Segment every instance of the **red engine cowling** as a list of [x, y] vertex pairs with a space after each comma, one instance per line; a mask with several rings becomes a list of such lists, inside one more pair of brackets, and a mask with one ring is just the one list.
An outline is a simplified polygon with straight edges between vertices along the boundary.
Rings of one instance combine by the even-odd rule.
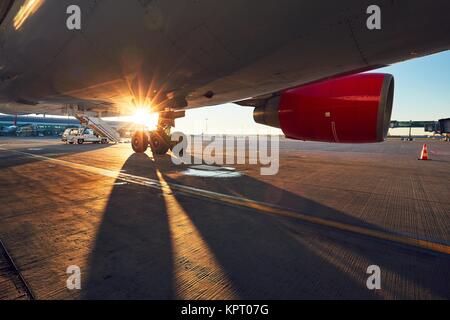
[[393, 102], [394, 82], [393, 76], [388, 74], [367, 73], [348, 76], [302, 86], [284, 91], [278, 95], [274, 96], [255, 108], [254, 117], [256, 122], [280, 128], [288, 138], [314, 141], [352, 143], [381, 142], [385, 140], [389, 128]]

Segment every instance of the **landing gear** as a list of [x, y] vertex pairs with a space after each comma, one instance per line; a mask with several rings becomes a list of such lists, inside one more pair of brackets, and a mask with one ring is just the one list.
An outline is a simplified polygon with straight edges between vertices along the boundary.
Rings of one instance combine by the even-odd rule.
[[146, 151], [149, 145], [151, 149], [153, 154], [158, 155], [162, 155], [167, 153], [169, 149], [171, 150], [177, 143], [171, 142], [171, 129], [175, 124], [174, 119], [184, 117], [185, 113], [184, 111], [162, 111], [159, 115], [159, 119], [157, 129], [153, 131], [136, 131], [132, 139], [132, 146], [133, 150], [137, 153], [142, 153]]
[[167, 130], [161, 129], [156, 130], [150, 132], [150, 147], [152, 151], [153, 154], [161, 155], [166, 154], [170, 147], [170, 127], [167, 133]]
[[170, 147], [170, 137], [165, 130], [158, 129], [158, 130], [148, 132], [144, 131], [136, 131], [132, 139], [132, 146], [133, 150], [137, 153], [144, 153], [148, 149], [149, 145], [153, 154], [161, 155], [167, 153]]
[[149, 143], [149, 140], [147, 132], [141, 131], [136, 131], [133, 136], [132, 141], [132, 146], [133, 150], [137, 153], [142, 153], [146, 151], [148, 147]]

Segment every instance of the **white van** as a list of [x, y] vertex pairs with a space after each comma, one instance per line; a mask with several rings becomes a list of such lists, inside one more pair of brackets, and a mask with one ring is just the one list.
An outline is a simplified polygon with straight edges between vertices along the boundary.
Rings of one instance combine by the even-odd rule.
[[86, 142], [107, 144], [110, 141], [105, 137], [100, 136], [94, 133], [92, 129], [84, 127], [80, 128], [69, 128], [65, 130], [62, 136], [62, 141], [71, 144], [77, 143], [78, 144], [82, 144]]

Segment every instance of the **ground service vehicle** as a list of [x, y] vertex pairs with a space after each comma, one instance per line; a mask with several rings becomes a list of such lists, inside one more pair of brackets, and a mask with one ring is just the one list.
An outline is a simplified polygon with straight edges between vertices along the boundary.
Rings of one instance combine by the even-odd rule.
[[109, 142], [107, 138], [97, 135], [92, 129], [88, 128], [69, 128], [64, 132], [62, 137], [62, 141], [71, 144], [77, 143], [78, 144], [82, 144], [86, 142], [97, 143], [107, 144]]

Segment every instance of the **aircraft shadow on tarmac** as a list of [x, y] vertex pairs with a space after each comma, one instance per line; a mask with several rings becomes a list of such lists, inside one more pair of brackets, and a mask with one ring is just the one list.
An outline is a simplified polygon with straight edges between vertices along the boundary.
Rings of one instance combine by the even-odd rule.
[[[449, 274], [439, 270], [448, 270], [450, 265], [448, 257], [415, 250], [390, 243], [323, 228], [318, 230], [313, 226], [301, 227], [306, 223], [283, 219], [241, 208], [222, 205], [181, 195], [174, 192], [172, 195], [186, 213], [230, 281], [236, 297], [246, 299], [348, 298], [362, 299], [381, 298], [417, 298], [417, 290], [429, 292], [432, 297], [449, 297], [448, 286]], [[81, 298], [86, 299], [178, 299], [174, 282], [174, 251], [166, 204], [160, 190], [129, 184], [118, 184], [112, 189], [88, 262], [88, 269], [84, 278]], [[244, 175], [236, 178], [224, 179], [208, 179], [207, 183], [212, 189], [220, 185], [223, 191], [234, 186], [251, 191], [245, 195], [265, 194], [265, 201], [269, 201], [272, 194], [274, 203], [282, 203], [305, 212], [372, 228], [377, 228], [339, 211]], [[158, 156], [153, 160], [145, 154], [132, 154], [123, 165], [124, 172], [158, 180], [158, 170], [169, 184], [176, 182], [169, 174], [184, 169], [172, 164], [169, 156]], [[366, 288], [366, 267], [371, 264], [378, 264], [383, 271], [398, 275], [397, 281], [383, 282], [383, 290], [377, 293]], [[409, 289], [399, 289], [398, 278], [409, 284]], [[359, 257], [368, 263], [352, 264], [353, 257]], [[326, 243], [334, 243], [342, 252], [335, 252]], [[316, 233], [322, 234], [317, 237], [309, 235]]]

